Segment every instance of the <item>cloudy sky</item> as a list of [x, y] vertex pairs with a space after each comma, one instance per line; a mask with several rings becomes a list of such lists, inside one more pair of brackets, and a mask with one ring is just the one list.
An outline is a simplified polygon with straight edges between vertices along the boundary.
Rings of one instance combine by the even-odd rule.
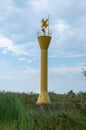
[[41, 18], [47, 18], [49, 13], [50, 23], [50, 30], [52, 30], [52, 38], [50, 46], [48, 52], [49, 59], [48, 60], [49, 72], [48, 81], [48, 87], [49, 91], [53, 91], [59, 93], [66, 93], [71, 90], [75, 92], [86, 91], [86, 77], [83, 76], [82, 72], [82, 68], [86, 68], [86, 0], [0, 0], [0, 90], [10, 91], [27, 92], [39, 92], [40, 88], [40, 50], [37, 39], [37, 32], [40, 28], [41, 24]]

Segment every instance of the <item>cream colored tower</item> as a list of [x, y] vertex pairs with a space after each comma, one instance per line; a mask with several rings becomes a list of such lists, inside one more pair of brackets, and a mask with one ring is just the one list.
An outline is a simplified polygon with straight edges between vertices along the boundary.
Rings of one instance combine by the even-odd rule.
[[[49, 32], [49, 27], [48, 23], [49, 23], [47, 18], [46, 20], [42, 19], [42, 27], [41, 25], [42, 29], [42, 33], [41, 35], [38, 31], [38, 40], [41, 51], [41, 76], [40, 81], [41, 79], [40, 83], [41, 87], [40, 85], [40, 94], [37, 101], [37, 104], [49, 104], [50, 103], [50, 99], [48, 93], [48, 49], [51, 39], [51, 34]], [[44, 30], [47, 28], [48, 26], [48, 28], [47, 32]]]

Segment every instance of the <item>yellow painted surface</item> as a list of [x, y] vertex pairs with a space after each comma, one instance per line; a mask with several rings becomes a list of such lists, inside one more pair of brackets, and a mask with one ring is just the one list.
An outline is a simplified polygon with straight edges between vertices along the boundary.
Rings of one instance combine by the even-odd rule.
[[41, 49], [48, 49], [50, 43], [51, 37], [49, 36], [39, 36], [38, 38], [39, 44]]
[[51, 102], [49, 96], [47, 92], [41, 92], [38, 98], [37, 103], [38, 104], [50, 104]]
[[41, 52], [41, 91], [40, 89], [41, 93], [43, 91], [47, 91], [47, 79], [48, 78], [47, 71], [48, 61], [47, 57], [48, 59], [47, 54], [47, 49], [42, 49]]
[[41, 50], [41, 76], [40, 81], [41, 79], [40, 83], [41, 87], [40, 85], [40, 94], [38, 98], [37, 104], [42, 104], [43, 103], [47, 104], [50, 103], [50, 99], [48, 93], [48, 48], [50, 43], [51, 37], [49, 36], [39, 36], [38, 39]]

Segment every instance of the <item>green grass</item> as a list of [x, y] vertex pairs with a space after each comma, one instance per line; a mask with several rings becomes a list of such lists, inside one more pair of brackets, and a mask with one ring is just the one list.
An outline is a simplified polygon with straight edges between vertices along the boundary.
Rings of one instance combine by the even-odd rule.
[[38, 94], [32, 94], [34, 93], [29, 94], [23, 93], [10, 93], [0, 92], [0, 130], [70, 130], [86, 130], [86, 109], [85, 111], [86, 105], [86, 93], [80, 93], [76, 95], [72, 93], [64, 94], [65, 95], [60, 95], [53, 93], [49, 93], [52, 103], [53, 104], [47, 105], [44, 104], [40, 105], [36, 105]]

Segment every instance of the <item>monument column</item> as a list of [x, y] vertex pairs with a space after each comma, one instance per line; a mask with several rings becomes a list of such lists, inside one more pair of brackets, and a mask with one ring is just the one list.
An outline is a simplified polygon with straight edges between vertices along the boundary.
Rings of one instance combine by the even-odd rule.
[[49, 32], [49, 28], [48, 29], [48, 33], [45, 32], [45, 28], [47, 28], [48, 26], [47, 21], [48, 23], [48, 19], [44, 20], [43, 18], [42, 21], [42, 27], [41, 25], [43, 34], [38, 33], [38, 40], [41, 51], [41, 68], [39, 69], [41, 69], [40, 73], [41, 71], [40, 85], [41, 85], [40, 88], [40, 94], [37, 101], [37, 104], [49, 104], [50, 103], [50, 99], [48, 93], [48, 49], [51, 39], [50, 33]]

